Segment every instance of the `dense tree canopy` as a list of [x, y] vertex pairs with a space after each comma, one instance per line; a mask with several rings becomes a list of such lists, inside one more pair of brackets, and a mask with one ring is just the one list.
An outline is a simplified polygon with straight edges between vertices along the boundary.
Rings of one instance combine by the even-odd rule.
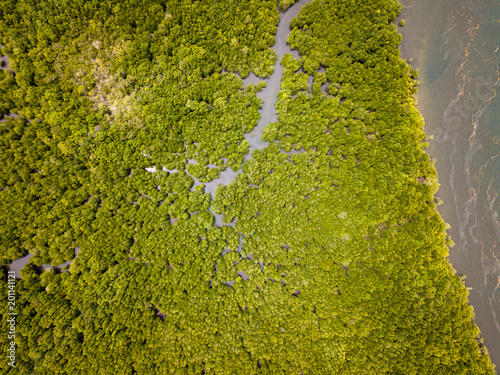
[[[0, 369], [11, 374], [331, 374], [493, 374], [493, 368], [473, 320], [466, 289], [447, 261], [447, 246], [452, 244], [436, 208], [437, 175], [425, 149], [423, 121], [415, 107], [416, 76], [398, 54], [399, 35], [393, 23], [401, 7], [394, 1], [317, 0], [303, 8], [291, 25], [290, 45], [301, 53], [298, 61], [288, 54], [280, 61], [285, 68], [276, 107], [279, 121], [267, 125], [262, 139], [270, 144], [243, 163], [250, 146], [243, 136], [256, 126], [262, 101], [255, 95], [265, 84], [243, 86], [241, 79], [251, 72], [262, 78], [271, 76], [276, 56], [272, 49], [279, 17], [275, 0], [152, 0], [137, 2], [0, 0], [0, 39], [12, 70], [0, 70], [0, 155], [0, 256], [3, 265], [30, 252], [34, 254], [17, 284], [17, 348], [16, 369], [1, 361]], [[229, 186], [219, 185], [214, 201], [193, 178], [205, 184], [227, 168], [241, 172]], [[41, 264], [57, 265], [72, 259], [70, 267], [42, 270]], [[1, 291], [6, 297], [6, 272], [0, 274]], [[222, 214], [225, 225], [217, 226], [213, 214]], [[285, 10], [294, 1], [280, 0], [279, 6]], [[5, 350], [9, 341], [2, 335], [0, 347]]]

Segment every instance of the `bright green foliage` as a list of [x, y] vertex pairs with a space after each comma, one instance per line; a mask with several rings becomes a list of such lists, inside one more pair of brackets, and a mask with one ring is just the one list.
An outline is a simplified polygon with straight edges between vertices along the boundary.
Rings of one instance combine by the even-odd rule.
[[18, 117], [10, 117], [0, 125], [0, 152], [4, 158], [0, 166], [0, 186], [2, 186], [0, 205], [0, 225], [2, 233], [0, 245], [0, 254], [2, 263], [7, 263], [26, 254], [26, 250], [30, 249], [32, 253], [43, 254], [40, 259], [46, 263], [52, 261], [59, 264], [73, 257], [77, 239], [88, 229], [95, 213], [95, 205], [92, 201], [85, 204], [91, 194], [90, 173], [79, 159], [65, 157], [55, 141], [43, 142], [43, 135], [49, 132], [46, 122], [36, 122], [30, 123]]
[[[193, 182], [186, 174], [172, 172], [169, 178], [152, 177], [143, 168], [154, 166], [183, 171], [189, 158], [196, 162], [186, 170], [202, 181], [212, 180], [228, 167], [238, 171], [248, 151], [248, 142], [243, 138], [257, 123], [261, 100], [254, 95], [261, 87], [245, 93], [240, 79], [229, 71], [245, 76], [252, 67], [251, 57], [259, 61], [259, 69], [271, 73], [274, 62], [274, 52], [268, 47], [274, 43], [277, 13], [270, 2], [248, 1], [241, 3], [236, 13], [232, 12], [233, 3], [207, 2], [194, 6], [188, 1], [157, 2], [134, 6], [121, 3], [101, 5], [97, 2], [66, 2], [55, 8], [49, 3], [2, 1], [1, 40], [15, 73], [1, 69], [0, 108], [2, 116], [11, 112], [22, 118], [9, 117], [0, 126], [0, 146], [4, 161], [0, 167], [0, 220], [2, 237], [0, 252], [2, 263], [7, 263], [29, 251], [39, 255], [34, 262], [59, 264], [74, 257], [74, 249], [91, 229], [98, 207], [116, 208], [136, 201], [142, 194], [161, 201], [177, 186], [176, 192], [186, 194]], [[233, 47], [232, 39], [237, 39], [239, 47]], [[164, 182], [161, 193], [155, 188]]]
[[[300, 62], [287, 54], [281, 62], [285, 68], [277, 105], [279, 121], [268, 125], [262, 137], [271, 145], [255, 152], [232, 184], [218, 187], [214, 201], [190, 175], [209, 182], [227, 167], [238, 171], [250, 146], [243, 136], [255, 127], [262, 103], [256, 94], [266, 83], [244, 87], [235, 73], [243, 77], [251, 71], [262, 77], [270, 76], [276, 56], [271, 49], [278, 20], [276, 1], [234, 0], [117, 2], [87, 1], [39, 2], [0, 0], [0, 36], [15, 73], [2, 71], [0, 94], [1, 114], [19, 114], [0, 123], [0, 256], [4, 264], [30, 251], [35, 254], [17, 285], [18, 332], [17, 367], [8, 373], [71, 374], [493, 374], [492, 367], [467, 304], [467, 291], [446, 260], [448, 239], [434, 203], [437, 176], [423, 148], [423, 123], [412, 98], [417, 83], [396, 49], [401, 39], [392, 23], [400, 9], [394, 1], [317, 1], [303, 9], [293, 24], [289, 42], [301, 52]], [[39, 269], [41, 263], [59, 264], [73, 257], [75, 246], [81, 250], [66, 271]], [[218, 227], [210, 209], [236, 225]], [[0, 348], [5, 354], [6, 337], [1, 335]], [[3, 273], [0, 277], [2, 294], [6, 283]]]
[[285, 11], [297, 1], [295, 0], [279, 0], [279, 7], [284, 11]]
[[[236, 221], [235, 229], [243, 235], [243, 250], [264, 266], [263, 272], [251, 278], [248, 284], [274, 280], [281, 291], [274, 294], [273, 301], [294, 301], [292, 293], [299, 290], [303, 314], [285, 317], [283, 341], [294, 348], [292, 357], [301, 359], [300, 369], [305, 373], [492, 374], [493, 370], [485, 348], [479, 345], [479, 331], [472, 321], [472, 309], [467, 304], [467, 292], [446, 259], [448, 238], [432, 197], [438, 188], [436, 173], [424, 151], [423, 121], [414, 106], [415, 74], [399, 57], [397, 46], [401, 40], [392, 23], [399, 10], [392, 2], [380, 1], [362, 7], [352, 2], [317, 1], [303, 9], [292, 23], [293, 29], [288, 41], [301, 52], [300, 62], [287, 54], [280, 63], [285, 67], [277, 105], [279, 123], [268, 124], [262, 140], [277, 141], [262, 151], [254, 151], [252, 159], [243, 166], [243, 174], [228, 187], [220, 188], [213, 205], [214, 211], [223, 214], [226, 222]], [[253, 264], [241, 263], [240, 271], [254, 275]], [[314, 77], [312, 87], [307, 83], [310, 75]], [[288, 156], [291, 149], [303, 152]], [[314, 351], [315, 359], [307, 356]]]

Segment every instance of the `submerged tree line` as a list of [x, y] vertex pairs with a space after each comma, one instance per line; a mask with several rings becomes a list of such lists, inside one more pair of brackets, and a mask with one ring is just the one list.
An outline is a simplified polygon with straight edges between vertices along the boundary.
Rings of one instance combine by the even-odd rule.
[[[437, 174], [427, 154], [423, 121], [415, 106], [417, 75], [399, 56], [400, 37], [394, 22], [401, 8], [397, 1], [314, 0], [292, 23], [288, 43], [301, 53], [298, 61], [288, 54], [281, 60], [284, 70], [276, 107], [279, 121], [267, 125], [262, 138], [270, 144], [243, 163], [250, 146], [243, 136], [255, 128], [263, 102], [256, 95], [266, 84], [243, 86], [241, 79], [253, 72], [263, 80], [272, 74], [276, 56], [272, 49], [280, 14], [275, 0], [148, 0], [137, 2], [0, 0], [0, 42], [13, 70], [0, 69], [0, 223], [1, 291], [7, 301], [7, 264], [29, 252], [34, 254], [17, 284], [16, 368], [1, 360], [0, 368], [8, 374], [119, 374], [260, 374], [384, 374], [494, 374], [493, 366], [479, 336], [465, 287], [446, 259], [451, 241], [436, 208]], [[208, 183], [227, 168], [241, 172], [229, 186], [219, 185], [214, 201], [191, 176]], [[77, 246], [81, 250], [68, 268], [43, 270], [41, 264], [57, 265], [74, 258]], [[223, 215], [225, 225], [218, 227], [210, 210]], [[0, 344], [4, 354], [11, 340], [2, 334]], [[295, 1], [279, 0], [282, 11]], [[8, 305], [0, 304], [4, 324]]]

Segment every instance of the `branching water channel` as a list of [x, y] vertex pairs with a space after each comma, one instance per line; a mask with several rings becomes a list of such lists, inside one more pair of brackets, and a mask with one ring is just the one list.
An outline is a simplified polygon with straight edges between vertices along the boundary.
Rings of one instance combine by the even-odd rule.
[[[298, 51], [292, 50], [286, 41], [290, 31], [289, 27], [291, 20], [297, 16], [303, 6], [308, 3], [312, 2], [312, 0], [300, 0], [285, 12], [281, 12], [279, 24], [277, 31], [275, 44], [273, 48], [277, 56], [272, 75], [266, 80], [266, 87], [256, 95], [263, 100], [263, 106], [260, 110], [261, 117], [255, 129], [250, 133], [245, 134], [245, 138], [250, 144], [249, 151], [245, 157], [244, 163], [250, 159], [253, 151], [265, 148], [270, 143], [261, 141], [262, 134], [265, 127], [269, 123], [278, 121], [275, 106], [280, 89], [283, 72], [283, 68], [280, 63], [284, 55], [288, 53], [293, 55], [297, 60], [299, 57]], [[214, 200], [218, 184], [229, 185], [241, 171], [235, 172], [228, 168], [220, 173], [220, 177], [208, 183], [202, 183], [196, 178], [191, 176], [194, 180], [193, 188], [198, 185], [205, 185], [205, 193], [210, 193]], [[20, 271], [29, 261], [33, 254], [29, 254], [16, 260], [9, 265], [10, 270], [15, 271], [18, 276]], [[257, 85], [260, 79], [251, 72], [248, 77], [242, 80], [244, 89], [250, 84]], [[210, 207], [210, 210], [215, 217], [216, 226], [223, 226], [222, 215], [215, 215]], [[241, 256], [242, 243], [242, 239], [240, 235], [238, 251]], [[72, 261], [68, 261], [63, 264], [56, 267], [63, 268], [70, 265]], [[155, 173], [156, 169], [153, 167], [147, 169], [150, 173]], [[301, 151], [292, 150], [287, 154], [300, 153]], [[44, 269], [51, 268], [51, 265], [42, 265]], [[79, 248], [75, 249], [75, 256], [78, 254]], [[234, 228], [234, 222], [226, 225], [228, 225]]]
[[[297, 16], [302, 6], [313, 0], [301, 0], [285, 12], [280, 14], [280, 20], [276, 36], [276, 41], [273, 49], [277, 55], [277, 59], [275, 63], [273, 73], [270, 78], [266, 80], [266, 87], [256, 95], [263, 100], [263, 106], [260, 111], [261, 116], [257, 126], [251, 133], [245, 134], [245, 139], [249, 142], [250, 147], [243, 164], [250, 159], [253, 151], [265, 148], [270, 143], [261, 141], [263, 131], [267, 124], [278, 121], [275, 107], [283, 73], [283, 68], [280, 63], [284, 55], [288, 53], [293, 55], [297, 60], [299, 57], [298, 51], [290, 49], [286, 41], [290, 31], [289, 27], [291, 20]], [[220, 174], [220, 177], [208, 183], [204, 183], [206, 193], [210, 193], [213, 200], [218, 184], [229, 185], [241, 171], [235, 172], [228, 168]], [[248, 77], [242, 80], [245, 89], [250, 84], [258, 85], [259, 79], [252, 72]], [[222, 227], [222, 215], [215, 215], [216, 219], [216, 224]], [[195, 181], [194, 186], [203, 185], [199, 180], [192, 176]], [[293, 150], [289, 154], [302, 152]], [[235, 227], [233, 222], [230, 226]]]

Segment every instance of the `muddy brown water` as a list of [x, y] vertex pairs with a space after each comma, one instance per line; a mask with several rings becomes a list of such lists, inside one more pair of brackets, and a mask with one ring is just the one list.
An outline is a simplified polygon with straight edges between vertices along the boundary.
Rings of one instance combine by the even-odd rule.
[[500, 185], [500, 100], [498, 95], [499, 69], [500, 2], [496, 0], [451, 1], [445, 0], [403, 0], [403, 12], [398, 19], [406, 19], [406, 26], [399, 28], [404, 38], [400, 49], [403, 58], [412, 59], [411, 65], [419, 71], [418, 109], [425, 119], [425, 132], [434, 137], [426, 151], [436, 160], [436, 166], [439, 177], [440, 188], [436, 195], [444, 201], [439, 210], [443, 218], [451, 227], [448, 231], [456, 245], [450, 249], [449, 259], [457, 273], [466, 277], [464, 283], [469, 289], [469, 301], [475, 312], [475, 319], [493, 362], [500, 368], [500, 227], [498, 219], [500, 208], [498, 196]]

